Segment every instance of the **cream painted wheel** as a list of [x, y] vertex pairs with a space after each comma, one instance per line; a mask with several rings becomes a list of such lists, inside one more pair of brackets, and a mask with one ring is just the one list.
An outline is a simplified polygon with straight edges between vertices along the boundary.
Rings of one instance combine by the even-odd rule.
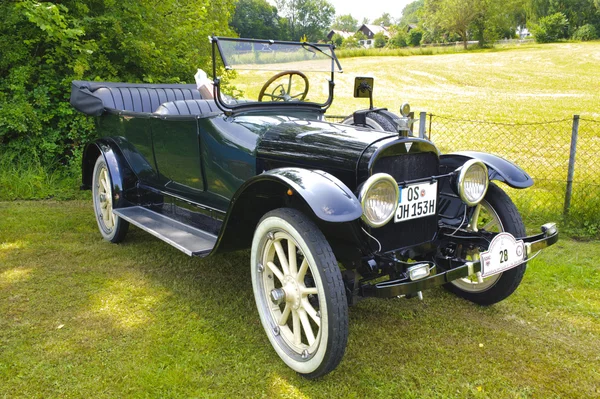
[[[487, 201], [483, 200], [480, 204], [481, 208], [477, 224], [478, 230], [485, 230], [491, 232], [505, 232], [504, 227], [497, 213], [491, 205]], [[478, 282], [477, 277], [473, 276], [452, 281], [451, 283], [458, 288], [464, 291], [476, 293], [480, 293], [492, 288], [501, 277], [503, 273], [501, 273], [483, 279], [482, 283]]]
[[251, 271], [254, 294], [261, 322], [275, 351], [289, 367], [308, 378], [316, 378], [333, 370], [342, 359], [347, 341], [348, 327], [347, 301], [340, 271], [330, 246], [318, 228], [301, 213], [293, 209], [282, 208], [268, 213], [261, 220], [254, 234], [251, 257]]
[[94, 168], [92, 186], [94, 210], [98, 226], [101, 233], [105, 239], [114, 243], [122, 241], [128, 229], [129, 223], [121, 219], [113, 213], [113, 203], [114, 199], [112, 189], [112, 180], [103, 155], [99, 155]]
[[[503, 300], [513, 293], [521, 282], [526, 269], [526, 262], [514, 268], [493, 276], [484, 279], [483, 283], [478, 283], [476, 279], [460, 279], [444, 285], [445, 288], [459, 296], [481, 305], [490, 305]], [[507, 232], [518, 238], [525, 236], [525, 228], [520, 215], [518, 211], [508, 195], [494, 183], [490, 183], [488, 190], [484, 199], [481, 203], [481, 208], [477, 224], [479, 230], [485, 230], [493, 232]]]

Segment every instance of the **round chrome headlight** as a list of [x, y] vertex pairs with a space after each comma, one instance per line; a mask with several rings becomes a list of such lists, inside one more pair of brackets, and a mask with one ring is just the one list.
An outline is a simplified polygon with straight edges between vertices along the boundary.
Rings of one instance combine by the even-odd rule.
[[462, 167], [457, 170], [459, 173], [457, 181], [457, 190], [459, 195], [463, 202], [470, 206], [477, 205], [484, 197], [487, 191], [489, 182], [487, 166], [481, 161], [473, 159], [466, 162]]
[[362, 217], [363, 221], [370, 226], [375, 228], [380, 227], [388, 223], [393, 217], [398, 205], [399, 195], [399, 191], [398, 184], [392, 176], [384, 173], [379, 173], [372, 176], [365, 182], [360, 191], [359, 196], [363, 212]]

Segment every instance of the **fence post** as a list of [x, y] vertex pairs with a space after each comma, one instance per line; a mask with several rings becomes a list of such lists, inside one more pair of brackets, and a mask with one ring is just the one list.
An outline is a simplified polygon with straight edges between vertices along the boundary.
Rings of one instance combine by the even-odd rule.
[[429, 116], [429, 121], [428, 134], [428, 138], [431, 142], [431, 138], [432, 122], [433, 114], [430, 113]]
[[564, 205], [563, 214], [566, 218], [569, 212], [572, 194], [573, 179], [574, 175], [577, 144], [579, 125], [579, 115], [574, 115], [573, 117], [572, 134], [571, 138], [568, 171], [566, 191]]
[[425, 138], [426, 126], [426, 117], [427, 113], [425, 112], [420, 112], [419, 125], [419, 138], [423, 139]]

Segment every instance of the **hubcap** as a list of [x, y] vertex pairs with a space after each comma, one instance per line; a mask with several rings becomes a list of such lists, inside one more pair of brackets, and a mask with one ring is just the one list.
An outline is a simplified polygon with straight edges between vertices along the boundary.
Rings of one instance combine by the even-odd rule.
[[286, 298], [284, 289], [278, 288], [277, 289], [273, 289], [270, 294], [270, 296], [271, 300], [274, 304], [279, 305], [284, 302]]
[[279, 326], [277, 337], [296, 356], [305, 360], [315, 351], [319, 344], [321, 321], [320, 317], [321, 311], [319, 304], [320, 294], [313, 280], [311, 268], [301, 249], [290, 235], [283, 231], [275, 231], [267, 234], [262, 252], [262, 264], [265, 270], [260, 275], [263, 294], [263, 298], [268, 299], [267, 306], [274, 326]]

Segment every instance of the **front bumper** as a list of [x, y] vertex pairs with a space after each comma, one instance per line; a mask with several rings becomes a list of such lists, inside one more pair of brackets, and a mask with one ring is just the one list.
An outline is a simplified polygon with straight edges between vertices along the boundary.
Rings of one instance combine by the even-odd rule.
[[[362, 285], [361, 290], [362, 296], [367, 296], [385, 298], [414, 295], [421, 291], [445, 284], [457, 279], [473, 276], [477, 276], [481, 271], [481, 266], [480, 261], [476, 261], [470, 262], [468, 261], [451, 269], [416, 281], [412, 281], [408, 278], [400, 280], [387, 281], [375, 284]], [[531, 259], [541, 250], [554, 244], [558, 241], [558, 231], [554, 223], [549, 223], [542, 226], [542, 233], [537, 235], [520, 238], [525, 244], [525, 259], [523, 263]]]

